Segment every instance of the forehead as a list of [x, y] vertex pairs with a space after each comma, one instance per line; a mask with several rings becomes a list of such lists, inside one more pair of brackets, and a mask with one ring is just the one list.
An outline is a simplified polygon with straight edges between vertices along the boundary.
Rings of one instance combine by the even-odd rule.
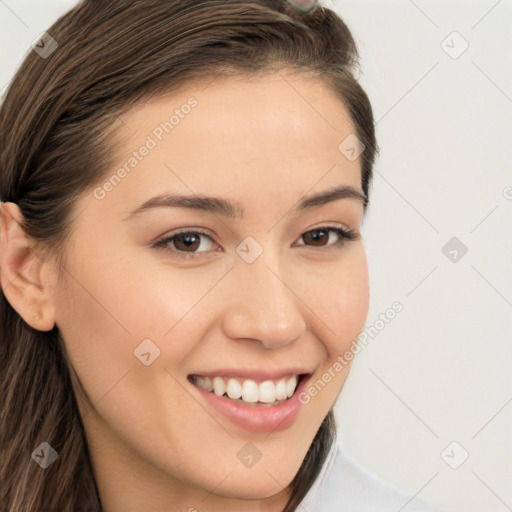
[[338, 147], [347, 137], [354, 136], [355, 130], [344, 104], [321, 81], [302, 77], [289, 72], [277, 72], [264, 78], [230, 77], [216, 78], [142, 102], [121, 116], [114, 142], [116, 161], [110, 175], [122, 175], [109, 190], [109, 202], [121, 197], [127, 205], [149, 195], [165, 192], [217, 195], [231, 195], [240, 206], [250, 202], [256, 208], [264, 205], [294, 202], [309, 190], [313, 192], [342, 184], [361, 190], [360, 159], [348, 160]]
[[[143, 101], [124, 114], [118, 132], [128, 144], [136, 144], [139, 137], [158, 129], [156, 123], [171, 123], [172, 138], [182, 137], [203, 145], [221, 139], [228, 134], [232, 136], [232, 140], [224, 140], [225, 144], [233, 145], [235, 141], [254, 141], [254, 144], [246, 144], [246, 148], [258, 149], [256, 144], [266, 142], [272, 147], [284, 142], [289, 144], [296, 143], [306, 147], [316, 144], [331, 146], [338, 138], [356, 132], [344, 103], [319, 79], [307, 78], [285, 70], [260, 77], [232, 76], [214, 77], [199, 83]], [[164, 135], [169, 135], [169, 130], [164, 130]]]

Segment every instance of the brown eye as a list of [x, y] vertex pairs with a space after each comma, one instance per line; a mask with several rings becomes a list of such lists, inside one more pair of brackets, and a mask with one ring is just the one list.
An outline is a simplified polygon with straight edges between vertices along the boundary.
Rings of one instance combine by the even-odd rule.
[[[187, 231], [182, 231], [174, 234], [170, 234], [157, 241], [151, 245], [155, 248], [162, 249], [170, 251], [172, 254], [178, 258], [192, 258], [199, 257], [204, 252], [208, 252], [208, 242], [214, 243], [212, 239], [208, 234], [201, 231], [195, 231], [189, 230]], [[203, 245], [203, 250], [199, 251], [197, 250]], [[206, 251], [204, 245], [206, 239]]]
[[[170, 252], [173, 257], [187, 259], [192, 259], [201, 256], [202, 253], [207, 253], [211, 252], [208, 248], [208, 242], [215, 244], [211, 236], [205, 232], [190, 230], [175, 233], [171, 233], [152, 243], [152, 247]], [[347, 230], [337, 227], [322, 227], [308, 231], [301, 236], [301, 239], [305, 241], [307, 246], [321, 248], [342, 248], [346, 241], [358, 239], [358, 235], [353, 230]], [[338, 240], [329, 244], [329, 236], [332, 231], [337, 235]], [[206, 240], [206, 251], [203, 245], [202, 240]], [[203, 250], [198, 250], [202, 247]]]
[[316, 229], [311, 231], [310, 231], [303, 235], [303, 239], [308, 242], [312, 242], [312, 244], [316, 246], [320, 246], [325, 245], [321, 242], [328, 242], [329, 238], [329, 230], [323, 229]]
[[[357, 236], [353, 231], [335, 227], [320, 227], [306, 232], [301, 238], [309, 245], [313, 247], [318, 247], [343, 246], [345, 241], [355, 240]], [[339, 240], [333, 244], [328, 244], [329, 240], [329, 232], [333, 232], [338, 236]]]
[[200, 239], [201, 235], [197, 236], [199, 234], [190, 232], [191, 233], [183, 233], [173, 236], [174, 244], [175, 248], [181, 251], [187, 251], [189, 248], [193, 253], [200, 245], [201, 240]]

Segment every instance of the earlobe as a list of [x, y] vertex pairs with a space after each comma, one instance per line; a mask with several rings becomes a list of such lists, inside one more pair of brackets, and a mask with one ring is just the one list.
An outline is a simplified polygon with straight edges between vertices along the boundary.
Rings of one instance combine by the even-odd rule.
[[11, 305], [25, 321], [29, 325], [35, 329], [42, 331], [51, 330], [55, 324], [55, 314], [50, 282], [46, 280], [47, 270], [46, 266], [52, 262], [46, 262], [35, 252], [33, 239], [29, 238], [22, 227], [22, 213], [18, 206], [11, 202], [1, 203], [0, 214], [1, 218], [0, 253], [0, 282], [4, 295]]

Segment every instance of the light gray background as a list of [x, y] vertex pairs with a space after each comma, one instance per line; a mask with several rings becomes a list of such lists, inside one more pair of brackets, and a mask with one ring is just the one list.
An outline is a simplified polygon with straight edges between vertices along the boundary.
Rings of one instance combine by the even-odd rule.
[[[367, 325], [371, 325], [397, 300], [405, 308], [358, 353], [336, 408], [343, 448], [376, 475], [434, 505], [453, 512], [504, 512], [512, 509], [512, 229], [512, 0], [421, 0], [325, 1], [344, 18], [359, 44], [362, 59], [361, 80], [373, 104], [381, 155], [376, 165], [370, 205], [363, 227], [370, 269], [371, 304]], [[75, 0], [0, 0], [0, 94], [34, 39], [72, 5]], [[453, 236], [457, 237], [469, 250], [454, 263], [441, 250]], [[458, 469], [451, 469], [461, 455], [464, 449], [470, 456]], [[463, 47], [463, 37], [470, 47], [454, 59]], [[455, 441], [444, 458], [440, 455], [451, 442]]]

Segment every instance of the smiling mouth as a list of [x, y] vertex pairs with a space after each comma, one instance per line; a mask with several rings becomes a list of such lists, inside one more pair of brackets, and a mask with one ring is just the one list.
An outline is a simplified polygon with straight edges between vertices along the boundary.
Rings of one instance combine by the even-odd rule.
[[193, 384], [210, 393], [212, 393], [220, 397], [224, 397], [233, 401], [249, 405], [260, 405], [275, 406], [287, 401], [292, 397], [302, 381], [312, 374], [304, 374], [292, 375], [278, 379], [271, 379], [265, 380], [259, 383], [252, 379], [243, 379], [235, 377], [227, 377], [223, 376], [207, 377], [193, 374], [188, 376], [188, 380]]

